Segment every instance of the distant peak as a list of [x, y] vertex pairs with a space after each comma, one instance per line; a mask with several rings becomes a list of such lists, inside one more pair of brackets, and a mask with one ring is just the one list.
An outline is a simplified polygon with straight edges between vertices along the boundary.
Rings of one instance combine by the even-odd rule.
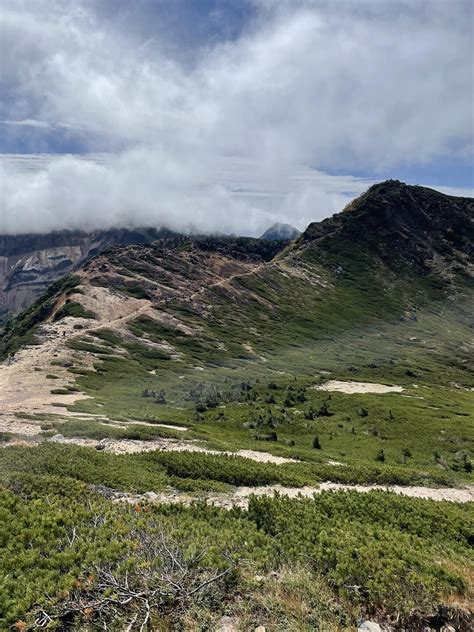
[[291, 225], [286, 223], [281, 223], [277, 222], [271, 226], [261, 235], [260, 239], [271, 240], [292, 240], [297, 238], [301, 233], [298, 229]]

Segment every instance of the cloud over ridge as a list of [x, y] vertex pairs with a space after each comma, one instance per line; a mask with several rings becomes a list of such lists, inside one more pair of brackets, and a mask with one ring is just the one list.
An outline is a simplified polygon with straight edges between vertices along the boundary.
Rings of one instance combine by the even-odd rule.
[[[19, 162], [3, 159], [0, 174], [0, 232], [26, 232], [35, 224], [39, 229], [147, 224], [168, 225], [176, 229], [225, 230], [256, 234], [271, 221], [287, 220], [301, 227], [340, 208], [350, 196], [365, 188], [365, 180], [332, 178], [324, 173], [373, 173], [412, 164], [424, 164], [439, 158], [466, 161], [472, 158], [472, 36], [469, 23], [472, 5], [464, 0], [419, 2], [273, 2], [269, 0], [252, 1], [253, 16], [238, 38], [201, 45], [185, 61], [170, 55], [166, 33], [143, 39], [97, 11], [100, 2], [47, 0], [4, 1], [0, 9], [0, 38], [7, 53], [0, 82], [2, 131], [8, 134], [37, 134], [39, 151], [50, 152], [56, 138], [80, 147], [85, 156], [55, 155], [33, 171], [19, 168]], [[97, 160], [98, 152], [109, 155], [106, 160]]]

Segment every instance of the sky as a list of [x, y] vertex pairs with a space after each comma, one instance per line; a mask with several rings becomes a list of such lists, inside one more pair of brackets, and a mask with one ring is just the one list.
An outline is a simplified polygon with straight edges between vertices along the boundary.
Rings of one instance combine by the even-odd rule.
[[94, 229], [116, 226], [164, 226], [181, 231], [226, 232], [257, 236], [275, 221], [287, 222], [301, 229], [336, 212], [375, 182], [389, 178], [429, 186], [453, 195], [474, 196], [474, 2], [467, 0], [0, 0], [0, 233], [44, 232], [68, 228]]

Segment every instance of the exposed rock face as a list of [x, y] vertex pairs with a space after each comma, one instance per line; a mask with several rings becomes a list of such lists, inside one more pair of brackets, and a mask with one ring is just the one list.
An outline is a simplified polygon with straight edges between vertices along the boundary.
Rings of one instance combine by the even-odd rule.
[[266, 230], [260, 238], [266, 240], [284, 240], [289, 241], [297, 238], [301, 233], [298, 229], [293, 226], [289, 224], [283, 223], [275, 223], [270, 227]]
[[172, 231], [151, 229], [113, 229], [111, 230], [90, 232], [74, 231], [63, 231], [46, 234], [0, 235], [0, 323], [11, 313], [23, 310], [43, 294], [46, 288], [59, 278], [81, 267], [86, 261], [112, 245], [121, 244], [143, 244], [161, 238], [173, 235]]

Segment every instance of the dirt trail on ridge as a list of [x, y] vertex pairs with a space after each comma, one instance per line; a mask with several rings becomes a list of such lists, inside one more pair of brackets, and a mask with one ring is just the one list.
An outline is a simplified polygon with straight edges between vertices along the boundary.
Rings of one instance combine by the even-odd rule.
[[[68, 418], [77, 416], [65, 408], [80, 400], [89, 397], [83, 393], [54, 394], [50, 391], [54, 389], [64, 389], [74, 384], [74, 376], [66, 370], [72, 365], [90, 369], [97, 358], [90, 353], [75, 351], [66, 345], [73, 340], [84, 337], [91, 331], [105, 327], [117, 330], [123, 325], [152, 309], [150, 302], [132, 298], [119, 299], [105, 288], [94, 288], [94, 298], [77, 295], [84, 307], [94, 312], [98, 316], [95, 320], [90, 319], [66, 317], [56, 322], [49, 321], [42, 326], [39, 334], [40, 344], [24, 348], [17, 352], [13, 359], [0, 364], [0, 431], [31, 435], [38, 434], [40, 422], [21, 419], [21, 415], [53, 414]], [[109, 318], [115, 312], [122, 314], [117, 318]], [[77, 297], [73, 293], [72, 300]], [[81, 329], [76, 328], [79, 324]]]
[[[95, 314], [95, 319], [65, 317], [56, 323], [51, 320], [42, 326], [39, 336], [40, 344], [21, 349], [11, 361], [0, 364], [0, 431], [33, 436], [39, 432], [40, 421], [20, 417], [42, 414], [52, 414], [67, 418], [76, 416], [66, 409], [77, 401], [89, 397], [83, 393], [53, 394], [51, 390], [66, 389], [74, 384], [74, 376], [67, 372], [68, 364], [90, 369], [98, 359], [90, 353], [71, 350], [66, 343], [85, 336], [91, 331], [106, 327], [115, 331], [124, 330], [127, 323], [145, 314], [157, 320], [158, 315], [152, 301], [117, 294], [105, 287], [88, 285], [87, 273], [79, 272], [88, 289], [83, 293], [72, 293], [69, 298]], [[203, 286], [183, 299], [193, 301], [209, 289], [231, 283], [234, 279], [255, 274], [267, 264], [260, 264], [247, 271], [240, 271]], [[167, 298], [163, 296], [162, 301], [166, 305]], [[95, 346], [100, 345], [101, 341], [94, 341]], [[56, 310], [63, 306], [58, 302]]]
[[219, 281], [202, 287], [194, 293], [190, 295], [189, 300], [192, 301], [206, 291], [213, 288], [229, 284], [233, 280], [237, 278], [241, 278], [255, 274], [264, 267], [267, 267], [272, 264], [267, 263], [263, 263], [256, 266], [251, 270], [247, 272], [240, 272], [232, 275], [228, 277], [224, 278]]

